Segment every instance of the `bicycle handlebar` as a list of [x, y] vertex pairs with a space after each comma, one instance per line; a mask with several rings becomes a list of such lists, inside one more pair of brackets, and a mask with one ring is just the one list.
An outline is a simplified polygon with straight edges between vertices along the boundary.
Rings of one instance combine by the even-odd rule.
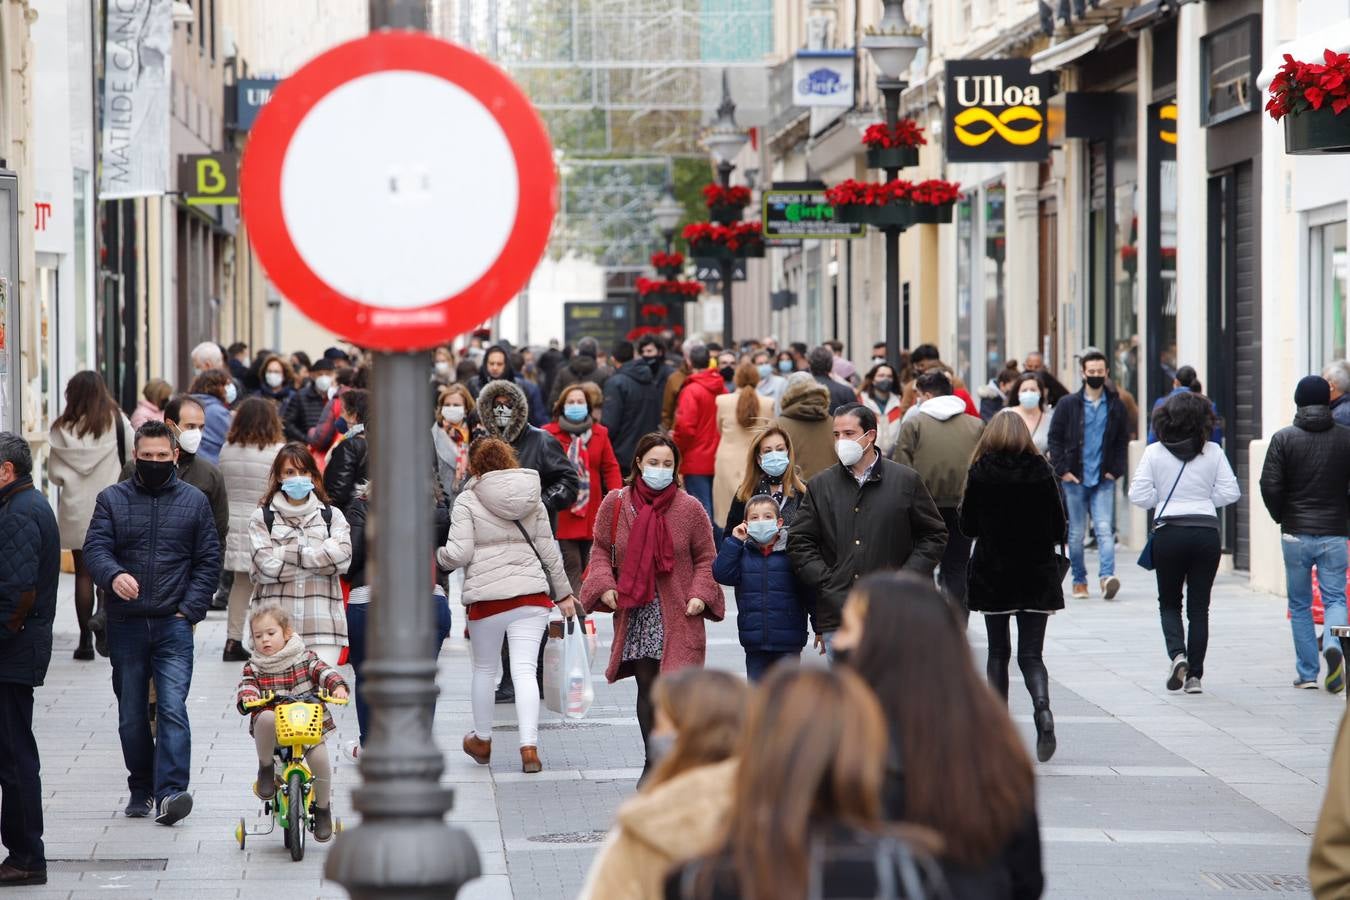
[[325, 704], [346, 705], [350, 702], [350, 698], [338, 698], [320, 690], [318, 694], [308, 693], [297, 696], [267, 692], [255, 699], [245, 700], [243, 704], [244, 708], [250, 710], [257, 709], [272, 705], [281, 705], [289, 703], [310, 703], [317, 702]]

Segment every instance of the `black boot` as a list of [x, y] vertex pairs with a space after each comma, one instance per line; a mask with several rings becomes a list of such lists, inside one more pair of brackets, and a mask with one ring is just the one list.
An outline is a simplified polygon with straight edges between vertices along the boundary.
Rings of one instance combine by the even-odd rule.
[[991, 687], [1007, 702], [1009, 689], [1009, 659], [990, 655], [987, 660], [987, 677]]
[[515, 700], [515, 690], [510, 667], [509, 645], [504, 638], [501, 653], [502, 673], [502, 680], [495, 693], [494, 700], [496, 704], [513, 704]]
[[1037, 735], [1037, 759], [1043, 763], [1049, 761], [1054, 755], [1057, 745], [1054, 729], [1054, 720], [1050, 709], [1048, 672], [1041, 666], [1024, 672], [1024, 680], [1033, 703], [1034, 711], [1033, 717]]

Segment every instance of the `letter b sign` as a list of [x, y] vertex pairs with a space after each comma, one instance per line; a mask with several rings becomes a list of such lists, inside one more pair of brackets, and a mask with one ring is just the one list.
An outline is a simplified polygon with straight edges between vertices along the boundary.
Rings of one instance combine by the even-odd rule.
[[238, 160], [236, 154], [191, 155], [180, 157], [179, 187], [188, 205], [233, 205], [238, 203]]

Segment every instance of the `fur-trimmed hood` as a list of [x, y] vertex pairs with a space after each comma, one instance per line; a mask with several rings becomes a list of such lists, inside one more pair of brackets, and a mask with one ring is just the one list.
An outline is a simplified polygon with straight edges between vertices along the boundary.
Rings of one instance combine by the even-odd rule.
[[821, 421], [828, 417], [830, 394], [827, 388], [811, 380], [800, 380], [796, 381], [790, 380], [781, 397], [781, 415], [794, 419], [809, 421]]
[[[523, 390], [512, 381], [494, 380], [484, 385], [477, 398], [477, 411], [481, 423], [490, 436], [496, 437], [512, 444], [528, 425], [529, 410], [528, 400]], [[493, 411], [496, 399], [503, 396], [508, 397], [513, 414], [510, 424], [504, 429], [498, 427]]]

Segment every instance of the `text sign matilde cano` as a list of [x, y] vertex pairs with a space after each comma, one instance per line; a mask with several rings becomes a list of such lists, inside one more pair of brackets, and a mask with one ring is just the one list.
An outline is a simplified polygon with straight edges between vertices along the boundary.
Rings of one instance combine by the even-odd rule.
[[771, 190], [763, 191], [763, 232], [766, 242], [793, 242], [805, 239], [848, 239], [862, 237], [866, 226], [836, 221], [834, 208], [826, 201], [824, 190]]
[[169, 188], [170, 162], [170, 91], [172, 28], [172, 0], [109, 0], [105, 4], [106, 34], [102, 108], [103, 131], [99, 193], [102, 200], [164, 194]]

